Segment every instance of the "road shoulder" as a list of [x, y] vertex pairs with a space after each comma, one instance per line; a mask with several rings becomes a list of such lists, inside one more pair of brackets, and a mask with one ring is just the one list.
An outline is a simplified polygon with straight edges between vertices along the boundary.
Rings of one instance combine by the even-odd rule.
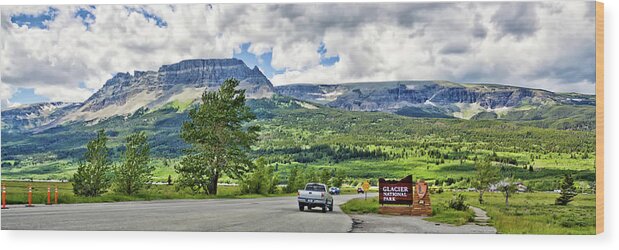
[[472, 224], [468, 224], [460, 226], [455, 226], [447, 224], [431, 222], [423, 220], [427, 217], [407, 216], [399, 216], [375, 214], [350, 214], [353, 221], [352, 233], [393, 233], [446, 234], [496, 234], [497, 232], [495, 228], [490, 226], [484, 226]]

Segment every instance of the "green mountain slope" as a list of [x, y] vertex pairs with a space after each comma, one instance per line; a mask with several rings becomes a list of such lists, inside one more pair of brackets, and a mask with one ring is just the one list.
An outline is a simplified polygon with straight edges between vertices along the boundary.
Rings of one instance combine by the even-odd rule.
[[[248, 104], [259, 119], [253, 122], [261, 126], [260, 140], [251, 153], [256, 157], [261, 156], [279, 167], [283, 176], [291, 166], [322, 168], [345, 169], [351, 178], [397, 177], [403, 174], [411, 173], [431, 179], [447, 177], [454, 178], [467, 178], [473, 174], [473, 159], [497, 153], [496, 163], [503, 162], [514, 175], [530, 181], [547, 183], [548, 178], [560, 177], [565, 171], [573, 171], [580, 180], [592, 180], [595, 138], [593, 131], [574, 131], [535, 127], [529, 122], [519, 122], [499, 120], [472, 120], [433, 118], [414, 118], [382, 112], [354, 112], [308, 103], [287, 97], [277, 96], [270, 99], [248, 100]], [[83, 155], [86, 142], [94, 137], [96, 130], [104, 128], [110, 137], [109, 146], [112, 150], [112, 158], [117, 161], [123, 151], [122, 143], [125, 137], [135, 131], [147, 131], [158, 171], [156, 175], [162, 180], [173, 173], [173, 168], [186, 145], [178, 136], [180, 126], [187, 116], [188, 109], [179, 110], [177, 106], [169, 105], [164, 108], [153, 110], [139, 110], [130, 116], [110, 118], [95, 124], [75, 123], [60, 126], [37, 133], [23, 133], [12, 131], [2, 131], [2, 178], [49, 178], [54, 179], [69, 178]], [[528, 164], [534, 164], [537, 171], [529, 172], [519, 167]]]

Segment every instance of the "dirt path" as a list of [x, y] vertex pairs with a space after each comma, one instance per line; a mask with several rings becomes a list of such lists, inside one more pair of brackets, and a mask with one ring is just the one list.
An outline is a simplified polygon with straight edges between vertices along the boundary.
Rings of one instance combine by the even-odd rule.
[[485, 211], [481, 209], [476, 207], [470, 206], [470, 208], [474, 211], [475, 215], [474, 222], [468, 224], [473, 224], [481, 226], [488, 226], [490, 218]]

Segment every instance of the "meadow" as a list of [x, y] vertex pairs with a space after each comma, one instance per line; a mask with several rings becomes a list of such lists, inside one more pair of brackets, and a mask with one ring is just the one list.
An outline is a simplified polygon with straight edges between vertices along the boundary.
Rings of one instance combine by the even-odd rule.
[[[374, 183], [379, 178], [401, 178], [412, 173], [415, 179], [423, 178], [453, 189], [468, 188], [474, 174], [475, 160], [489, 157], [505, 177], [510, 176], [523, 182], [534, 191], [550, 191], [556, 189], [561, 178], [568, 173], [573, 175], [579, 188], [590, 191], [595, 185], [595, 136], [593, 130], [562, 130], [553, 128], [542, 120], [527, 122], [492, 120], [469, 120], [438, 118], [414, 118], [379, 112], [357, 112], [340, 110], [318, 105], [316, 110], [303, 108], [297, 101], [282, 96], [271, 99], [249, 100], [248, 104], [258, 118], [250, 124], [261, 126], [260, 139], [250, 153], [253, 158], [264, 157], [279, 175], [280, 184], [285, 185], [288, 172], [293, 167], [338, 170], [344, 171], [348, 184], [368, 179]], [[146, 131], [151, 145], [151, 164], [155, 166], [153, 182], [165, 182], [169, 177], [176, 178], [174, 167], [179, 164], [185, 144], [178, 135], [180, 126], [186, 118], [186, 107], [180, 105], [139, 113], [126, 118], [112, 118], [90, 126], [75, 124], [58, 127], [38, 134], [24, 134], [2, 130], [2, 180], [71, 180], [72, 176], [83, 157], [86, 142], [92, 138], [98, 129], [105, 128], [110, 140], [108, 145], [113, 164], [119, 164], [124, 150], [123, 141], [126, 136], [135, 131]], [[239, 183], [224, 176], [219, 182], [226, 183]]]
[[[474, 192], [457, 192], [464, 195], [466, 204], [481, 208], [491, 217], [490, 225], [496, 228], [498, 233], [509, 234], [595, 234], [595, 195], [589, 194], [579, 194], [574, 200], [566, 206], [555, 205], [554, 202], [559, 194], [542, 192], [530, 193], [518, 193], [509, 199], [509, 206], [506, 206], [504, 196], [500, 193], [485, 193], [484, 198], [484, 204], [478, 204], [478, 194]], [[474, 214], [471, 210], [465, 211], [459, 211], [449, 208], [447, 204], [457, 194], [450, 192], [431, 194], [433, 210], [433, 216], [424, 218], [429, 221], [458, 225], [462, 225], [472, 221]], [[343, 211], [347, 213], [378, 213], [379, 206], [378, 199], [376, 197], [369, 199], [354, 199], [341, 206]]]

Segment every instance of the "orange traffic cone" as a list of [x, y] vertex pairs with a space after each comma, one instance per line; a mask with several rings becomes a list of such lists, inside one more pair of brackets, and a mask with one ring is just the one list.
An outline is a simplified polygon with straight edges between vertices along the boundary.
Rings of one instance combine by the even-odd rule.
[[35, 205], [32, 205], [32, 186], [29, 186], [28, 189], [28, 205], [27, 203], [26, 207], [32, 207]]
[[48, 185], [47, 194], [47, 200], [46, 205], [51, 205], [51, 189]]
[[59, 187], [55, 186], [54, 199], [54, 204], [58, 204], [58, 188]]
[[6, 206], [6, 186], [4, 185], [2, 185], [2, 205], [1, 209], [9, 209]]

